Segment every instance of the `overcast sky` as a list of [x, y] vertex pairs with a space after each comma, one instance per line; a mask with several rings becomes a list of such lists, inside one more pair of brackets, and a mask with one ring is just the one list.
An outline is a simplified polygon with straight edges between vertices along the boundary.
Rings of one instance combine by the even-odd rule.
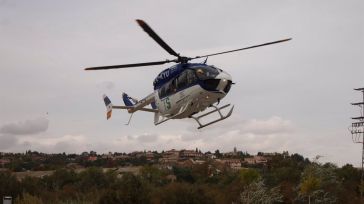
[[[0, 0], [0, 151], [11, 152], [23, 152], [28, 149], [46, 152], [79, 152], [94, 150], [99, 153], [112, 151], [125, 152], [140, 150], [193, 149], [198, 148], [204, 151], [232, 151], [235, 146], [239, 150], [255, 153], [259, 151], [300, 153], [309, 159], [321, 154], [323, 162], [329, 161], [341, 165], [349, 163], [360, 167], [361, 146], [353, 143], [347, 129], [351, 122], [350, 116], [359, 116], [359, 109], [351, 106], [350, 102], [361, 101], [361, 95], [352, 89], [364, 86], [364, 2], [360, 0], [308, 0], [304, 1], [288, 0], [192, 1], [98, 1]], [[208, 58], [208, 62], [230, 73], [236, 83], [221, 104], [235, 104], [233, 115], [226, 120], [198, 131], [197, 124], [189, 119], [169, 121], [154, 127], [152, 114], [143, 112], [135, 113], [130, 126], [125, 126], [129, 116], [126, 112], [114, 110], [112, 119], [107, 121], [101, 94], [107, 94], [114, 104], [122, 104], [121, 95], [123, 91], [136, 98], [142, 98], [153, 91], [152, 83], [156, 75], [170, 65], [117, 70], [86, 72], [85, 67], [174, 59], [147, 35], [136, 23], [134, 19], [143, 19], [176, 51], [187, 56], [203, 55], [293, 37], [292, 41], [260, 48]]]

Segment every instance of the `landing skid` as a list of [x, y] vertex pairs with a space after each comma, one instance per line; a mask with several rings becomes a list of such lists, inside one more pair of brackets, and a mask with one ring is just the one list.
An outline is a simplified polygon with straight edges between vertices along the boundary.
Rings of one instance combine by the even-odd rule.
[[[213, 107], [215, 109], [211, 111], [206, 113], [199, 116], [191, 116], [188, 118], [193, 118], [199, 125], [198, 129], [200, 129], [215, 123], [223, 120], [231, 116], [232, 112], [233, 112], [234, 106], [233, 106], [225, 116], [222, 114], [221, 110], [226, 108], [230, 106], [230, 104], [228, 104], [221, 107], [218, 107], [213, 105], [210, 107]], [[155, 115], [155, 125], [158, 125], [167, 121], [174, 118], [179, 115], [180, 114], [178, 114], [171, 116], [162, 116], [157, 113]], [[202, 124], [200, 121], [201, 118], [206, 117], [206, 116], [211, 114], [215, 112], [218, 112], [220, 117], [219, 119], [215, 120], [205, 124]], [[179, 113], [183, 113], [183, 112], [186, 107], [182, 107]]]
[[[221, 110], [231, 105], [229, 104], [228, 104], [221, 107], [213, 106], [214, 105], [210, 106], [216, 109], [211, 111], [196, 117], [194, 116], [190, 116], [190, 118], [192, 118], [196, 120], [196, 121], [199, 125], [198, 129], [200, 129], [215, 123], [223, 120], [231, 116], [232, 112], [233, 112], [234, 106], [232, 106], [232, 107], [229, 111], [225, 116], [221, 113]], [[200, 119], [204, 117], [213, 113], [218, 111], [220, 118], [218, 119], [205, 124], [202, 124], [200, 121]]]

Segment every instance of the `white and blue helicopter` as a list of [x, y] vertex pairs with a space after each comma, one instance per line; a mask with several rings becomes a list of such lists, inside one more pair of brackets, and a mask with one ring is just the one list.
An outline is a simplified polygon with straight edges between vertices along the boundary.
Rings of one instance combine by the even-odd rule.
[[[188, 57], [182, 56], [176, 52], [168, 45], [142, 20], [136, 20], [140, 27], [163, 48], [170, 54], [178, 58], [172, 60], [168, 60], [142, 63], [106, 66], [85, 68], [85, 70], [100, 70], [126, 68], [145, 66], [160, 65], [173, 62], [177, 64], [162, 71], [154, 80], [154, 91], [143, 99], [139, 100], [131, 97], [124, 93], [122, 95], [124, 106], [116, 106], [112, 104], [109, 98], [105, 95], [103, 97], [107, 110], [107, 119], [111, 118], [112, 109], [126, 109], [131, 115], [127, 124], [129, 124], [133, 114], [137, 111], [144, 111], [154, 113], [154, 124], [158, 125], [171, 119], [175, 119], [192, 118], [199, 124], [199, 129], [223, 120], [231, 116], [234, 106], [231, 107], [227, 114], [223, 114], [221, 110], [231, 106], [229, 104], [218, 107], [219, 102], [227, 95], [233, 83], [231, 75], [224, 71], [212, 65], [206, 65], [207, 57], [223, 54], [264, 46], [284, 42], [292, 39], [290, 38], [281, 40], [243, 48], [195, 57]], [[218, 118], [210, 122], [202, 123], [201, 119], [215, 112], [218, 112]], [[200, 58], [206, 58], [205, 63], [189, 63], [190, 60], [198, 59]], [[204, 111], [208, 108], [213, 109], [199, 115], [197, 114]]]

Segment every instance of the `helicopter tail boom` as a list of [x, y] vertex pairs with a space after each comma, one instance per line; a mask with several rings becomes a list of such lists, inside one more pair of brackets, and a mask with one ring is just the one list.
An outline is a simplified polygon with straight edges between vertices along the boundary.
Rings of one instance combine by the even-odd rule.
[[[137, 111], [142, 111], [155, 113], [160, 112], [156, 108], [154, 102], [154, 95], [152, 94], [149, 95], [145, 98], [139, 101], [136, 99], [129, 96], [125, 93], [122, 95], [125, 106], [116, 106], [112, 104], [110, 99], [109, 99], [104, 93], [103, 98], [107, 111], [107, 119], [110, 119], [112, 114], [112, 109], [124, 109], [128, 111], [131, 114]], [[153, 108], [145, 108], [145, 106], [151, 104]]]
[[[149, 94], [148, 96], [140, 100], [138, 100], [129, 96], [125, 93], [123, 93], [123, 101], [127, 108], [129, 113], [133, 113], [140, 110], [142, 111], [153, 112], [158, 112], [158, 111], [153, 103], [155, 102], [154, 95], [154, 93]], [[145, 108], [145, 106], [149, 105], [150, 103], [152, 107], [153, 108]], [[122, 109], [124, 109], [123, 107]]]

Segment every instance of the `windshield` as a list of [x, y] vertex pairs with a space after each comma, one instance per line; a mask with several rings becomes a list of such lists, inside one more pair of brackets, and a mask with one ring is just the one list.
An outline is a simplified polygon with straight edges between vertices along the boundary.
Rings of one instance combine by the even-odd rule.
[[201, 67], [196, 69], [196, 74], [197, 76], [200, 80], [211, 79], [215, 78], [219, 73], [219, 72], [216, 68], [212, 68], [212, 67], [207, 66], [205, 67]]

